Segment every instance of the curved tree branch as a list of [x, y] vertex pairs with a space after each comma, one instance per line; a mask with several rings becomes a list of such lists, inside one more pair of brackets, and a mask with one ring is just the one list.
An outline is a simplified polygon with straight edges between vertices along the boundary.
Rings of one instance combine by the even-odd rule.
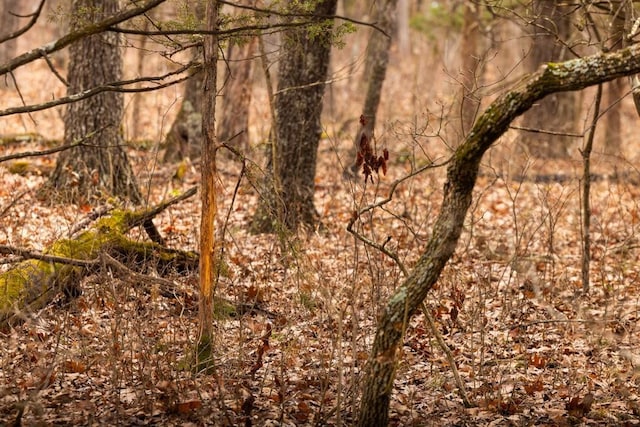
[[6, 36], [0, 37], [0, 44], [12, 39], [16, 38], [28, 31], [37, 21], [40, 15], [45, 2], [45, 0], [41, 0], [36, 10], [32, 14], [26, 15], [31, 17], [30, 21], [23, 27], [14, 32], [7, 34]]
[[76, 102], [96, 95], [103, 92], [113, 92], [134, 93], [150, 91], [161, 89], [180, 83], [190, 78], [191, 75], [152, 86], [137, 88], [128, 88], [122, 87], [142, 82], [159, 82], [171, 76], [180, 74], [188, 70], [192, 67], [196, 69], [200, 67], [198, 64], [190, 63], [182, 67], [160, 76], [143, 77], [105, 84], [70, 95], [39, 104], [27, 105], [0, 110], [0, 117], [16, 114], [27, 113], [48, 109], [57, 106]]
[[477, 177], [480, 163], [484, 154], [499, 137], [508, 129], [511, 122], [530, 108], [536, 102], [552, 93], [577, 90], [640, 72], [640, 44], [608, 54], [603, 54], [557, 63], [545, 64], [536, 72], [527, 76], [515, 87], [492, 103], [477, 121], [463, 142], [456, 151], [448, 168], [442, 206], [426, 248], [409, 276], [390, 299], [380, 319], [369, 360], [358, 420], [358, 426], [384, 426], [388, 424], [388, 411], [395, 373], [396, 356], [409, 319], [418, 309], [454, 252], [463, 227], [466, 214], [472, 201], [472, 193]]
[[106, 31], [109, 28], [146, 12], [167, 0], [146, 0], [141, 6], [125, 9], [110, 17], [96, 23], [89, 24], [69, 33], [62, 37], [54, 41], [37, 48], [24, 53], [4, 64], [0, 66], [0, 76], [5, 74], [19, 67], [59, 50], [84, 37]]

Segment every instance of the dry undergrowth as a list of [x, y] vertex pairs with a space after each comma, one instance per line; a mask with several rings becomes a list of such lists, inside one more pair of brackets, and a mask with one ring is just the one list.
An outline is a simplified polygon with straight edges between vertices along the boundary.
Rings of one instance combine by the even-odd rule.
[[[24, 409], [23, 423], [82, 424], [92, 423], [238, 425], [250, 419], [256, 425], [333, 425], [351, 422], [359, 384], [375, 325], [375, 316], [403, 278], [393, 261], [358, 243], [344, 230], [355, 205], [365, 205], [386, 194], [392, 180], [407, 173], [408, 162], [393, 161], [403, 154], [392, 150], [388, 176], [366, 186], [341, 179], [333, 142], [327, 140], [321, 154], [316, 202], [325, 228], [282, 245], [274, 236], [252, 236], [245, 230], [257, 197], [245, 177], [233, 206], [229, 206], [240, 168], [231, 162], [222, 167], [220, 184], [223, 206], [219, 229], [230, 208], [224, 251], [230, 272], [219, 283], [216, 294], [236, 302], [256, 301], [265, 311], [216, 319], [216, 373], [194, 375], [185, 367], [196, 336], [197, 277], [195, 273], [171, 278], [182, 293], [176, 298], [163, 297], [154, 286], [109, 273], [94, 274], [82, 283], [84, 294], [67, 305], [63, 299], [39, 313], [25, 313], [25, 324], [2, 332], [0, 367], [0, 419], [10, 423]], [[626, 182], [601, 181], [594, 184], [593, 283], [590, 295], [580, 296], [578, 182], [552, 183], [519, 182], [487, 172], [480, 180], [474, 206], [456, 254], [427, 302], [453, 354], [475, 408], [464, 409], [442, 350], [436, 344], [422, 315], [416, 316], [408, 330], [397, 377], [391, 419], [397, 425], [545, 424], [549, 425], [638, 423], [638, 365], [638, 243], [636, 235], [640, 211], [636, 200], [640, 189]], [[434, 169], [401, 185], [385, 212], [378, 210], [360, 224], [360, 232], [385, 245], [410, 267], [425, 243], [441, 197], [442, 169]], [[0, 196], [2, 208], [26, 190], [4, 217], [1, 242], [40, 249], [61, 236], [86, 215], [84, 207], [48, 206], [35, 199], [33, 190], [44, 179], [33, 174], [15, 175], [0, 168], [5, 184]], [[155, 221], [171, 246], [195, 249], [199, 205], [194, 198], [166, 212]], [[157, 169], [151, 184], [151, 202], [198, 182], [197, 170], [192, 169], [182, 183], [170, 181], [171, 169]], [[149, 154], [136, 157], [152, 162]]]
[[[24, 313], [24, 324], [0, 332], [0, 423], [11, 423], [21, 414], [24, 425], [126, 424], [130, 425], [349, 425], [357, 407], [358, 389], [380, 310], [402, 280], [401, 269], [389, 258], [355, 240], [345, 229], [355, 210], [387, 196], [391, 183], [430, 161], [443, 162], [447, 155], [435, 116], [425, 105], [430, 96], [441, 100], [448, 86], [426, 85], [442, 77], [416, 72], [435, 61], [420, 45], [410, 68], [396, 63], [385, 85], [377, 150], [389, 149], [388, 175], [364, 186], [363, 176], [354, 182], [341, 179], [355, 129], [359, 98], [338, 83], [330, 91], [326, 107], [328, 137], [320, 145], [316, 203], [324, 228], [319, 232], [292, 237], [248, 234], [247, 229], [257, 197], [250, 181], [259, 177], [259, 167], [249, 167], [231, 204], [241, 167], [229, 159], [220, 163], [221, 210], [217, 229], [225, 228], [225, 259], [229, 269], [216, 288], [217, 295], [235, 302], [257, 303], [264, 311], [216, 318], [215, 371], [213, 375], [195, 374], [186, 369], [197, 331], [197, 278], [195, 273], [169, 277], [176, 285], [177, 297], [162, 296], [157, 287], [108, 270], [84, 279], [82, 296], [70, 303], [62, 299], [38, 313]], [[640, 361], [638, 319], [639, 305], [638, 180], [632, 162], [614, 161], [626, 179], [603, 179], [593, 184], [592, 293], [580, 296], [580, 259], [579, 164], [568, 162], [527, 162], [508, 153], [515, 136], [509, 135], [488, 157], [476, 190], [474, 203], [456, 253], [427, 302], [476, 407], [465, 409], [442, 349], [438, 347], [422, 314], [412, 319], [398, 367], [391, 411], [392, 425], [640, 425]], [[35, 192], [55, 158], [40, 159], [19, 174], [9, 172], [7, 164], [0, 164], [0, 243], [40, 250], [69, 231], [88, 214], [89, 206], [53, 206], [36, 199]], [[391, 202], [363, 217], [356, 230], [393, 252], [409, 269], [426, 243], [441, 200], [444, 168], [434, 168], [400, 184]], [[151, 150], [130, 152], [151, 204], [199, 183], [197, 165], [188, 168], [182, 181], [172, 180], [174, 168], [159, 165], [156, 149], [180, 102], [178, 87], [144, 99], [142, 138], [151, 141]], [[196, 249], [199, 209], [196, 197], [161, 214], [155, 222], [171, 248]], [[34, 130], [50, 139], [61, 138], [59, 110], [34, 114], [35, 126], [26, 117], [0, 121], [7, 133]], [[251, 135], [258, 145], [268, 136], [269, 120], [265, 94], [258, 89], [252, 109]], [[18, 75], [22, 81], [44, 82], [57, 95], [63, 93], [42, 63]], [[2, 146], [3, 153], [39, 148], [39, 142]], [[16, 93], [3, 89], [2, 107], [21, 103]], [[24, 95], [42, 95], [36, 83], [23, 86]], [[562, 183], [537, 177], [554, 177], [560, 170], [566, 178]], [[605, 175], [613, 168], [603, 161], [596, 172]], [[352, 119], [355, 124], [340, 136], [337, 131]], [[415, 81], [409, 91], [405, 81]], [[152, 265], [144, 273], [154, 275]]]

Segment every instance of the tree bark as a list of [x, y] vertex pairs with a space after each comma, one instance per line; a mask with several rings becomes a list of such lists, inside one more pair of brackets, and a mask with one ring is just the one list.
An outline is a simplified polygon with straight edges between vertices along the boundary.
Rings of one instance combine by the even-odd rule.
[[[221, 103], [221, 122], [219, 128], [218, 137], [220, 141], [224, 142], [228, 141], [241, 152], [249, 149], [249, 136], [248, 131], [249, 111], [252, 95], [252, 86], [254, 63], [253, 57], [255, 53], [258, 40], [257, 36], [243, 42], [242, 45], [230, 39], [226, 57], [227, 65], [227, 74], [223, 84]], [[234, 137], [233, 141], [229, 140]]]
[[140, 15], [168, 0], [148, 0], [138, 6], [124, 9], [113, 15], [109, 15], [99, 22], [86, 23], [53, 42], [40, 46], [22, 54], [5, 63], [0, 63], [0, 76], [4, 75], [10, 71], [20, 67], [52, 53], [57, 52], [73, 43], [89, 36], [101, 33], [108, 29], [136, 16]]
[[478, 58], [478, 49], [480, 37], [480, 6], [471, 2], [463, 3], [464, 11], [463, 17], [464, 19], [461, 44], [461, 80], [462, 86], [460, 95], [460, 129], [462, 137], [465, 137], [473, 125], [474, 120], [479, 110], [481, 100], [478, 95], [477, 91], [478, 87], [478, 81], [482, 76], [481, 64]]
[[[0, 37], [7, 35], [18, 29], [19, 23], [19, 18], [14, 15], [16, 14], [20, 14], [20, 2], [17, 0], [5, 0], [0, 3]], [[2, 43], [0, 43], [0, 64], [3, 64], [15, 56], [17, 48], [17, 39], [13, 38]], [[7, 75], [4, 79], [0, 80], [0, 85], [8, 87], [13, 87], [13, 80]]]
[[[569, 50], [571, 31], [571, 6], [563, 6], [552, 0], [534, 0], [532, 4], [533, 23], [532, 28], [532, 47], [527, 58], [528, 69], [532, 71], [544, 63], [552, 61], [561, 61], [569, 59], [572, 55]], [[524, 127], [539, 130], [546, 130], [561, 133], [575, 133], [576, 127], [576, 119], [580, 108], [577, 95], [569, 93], [551, 95], [532, 108], [531, 112], [523, 117]], [[543, 158], [568, 158], [571, 145], [575, 138], [569, 136], [553, 135], [541, 133], [524, 133], [522, 140], [532, 156]]]
[[[202, 185], [201, 197], [202, 207], [200, 230], [200, 251], [201, 255], [200, 266], [199, 330], [198, 345], [196, 353], [196, 367], [198, 371], [207, 370], [212, 364], [213, 312], [213, 291], [217, 273], [215, 230], [215, 223], [217, 208], [215, 181], [216, 177], [216, 159], [215, 106], [217, 90], [217, 76], [218, 38], [214, 33], [204, 37], [204, 68], [202, 118], [202, 125], [203, 141], [201, 167]], [[214, 0], [207, 3], [206, 16], [208, 30], [215, 31], [218, 27], [218, 2]]]
[[469, 134], [455, 152], [448, 167], [442, 206], [426, 248], [408, 277], [388, 302], [379, 321], [366, 372], [358, 420], [358, 426], [386, 426], [388, 422], [388, 411], [397, 361], [397, 353], [408, 322], [437, 280], [446, 263], [454, 253], [472, 197], [480, 163], [484, 154], [509, 127], [512, 121], [546, 96], [559, 92], [573, 91], [640, 72], [640, 45], [635, 45], [623, 50], [564, 62], [544, 65], [536, 72], [526, 77], [514, 88], [494, 101], [478, 119]]
[[[163, 158], [163, 162], [173, 162], [180, 161], [187, 157], [194, 159], [199, 157], [202, 153], [202, 125], [203, 85], [204, 73], [199, 70], [189, 78], [185, 85], [182, 103], [179, 111], [164, 141], [165, 152]], [[197, 0], [195, 6], [195, 18], [199, 20], [204, 18], [205, 12], [205, 6], [203, 1]], [[196, 49], [194, 53], [195, 58], [201, 56], [201, 49]]]
[[278, 89], [275, 94], [276, 126], [276, 137], [273, 156], [274, 189], [260, 199], [260, 204], [254, 217], [253, 230], [257, 232], [272, 232], [280, 228], [279, 224], [290, 230], [294, 231], [303, 224], [314, 228], [317, 222], [317, 213], [313, 202], [315, 182], [317, 151], [322, 129], [320, 122], [331, 47], [331, 27], [334, 21], [325, 17], [335, 15], [337, 0], [321, 0], [316, 2], [312, 13], [316, 16], [308, 26], [287, 31], [283, 34], [284, 40], [283, 54], [280, 60]]
[[201, 156], [202, 150], [202, 108], [203, 72], [199, 70], [186, 81], [181, 107], [164, 141], [165, 151], [163, 158], [164, 163], [180, 161], [187, 157], [194, 159]]
[[[123, 115], [123, 94], [116, 92], [108, 92], [68, 105], [64, 118], [65, 128], [64, 142], [69, 144], [82, 139], [91, 134], [96, 133], [87, 142], [88, 146], [80, 146], [61, 153], [57, 160], [56, 167], [47, 185], [56, 191], [62, 200], [87, 203], [95, 197], [114, 195], [128, 199], [137, 204], [142, 203], [142, 197], [125, 151], [121, 127]], [[82, 38], [71, 46], [67, 94], [73, 94], [103, 84], [120, 81], [122, 76], [122, 62], [118, 34], [106, 32]], [[73, 4], [73, 11], [78, 15], [74, 29], [80, 27], [78, 23], [93, 22], [115, 15], [118, 10], [118, 0], [76, 0]]]
[[[366, 96], [362, 112], [366, 123], [362, 131], [371, 138], [374, 134], [378, 107], [380, 103], [383, 85], [386, 75], [390, 54], [391, 40], [390, 35], [395, 34], [397, 25], [396, 12], [398, 0], [386, 0], [382, 3], [378, 3], [373, 7], [378, 7], [374, 21], [376, 22], [378, 27], [386, 33], [373, 29], [369, 40], [365, 62], [364, 81], [366, 85]], [[350, 161], [345, 174], [352, 175], [357, 174], [356, 165], [356, 157], [361, 133], [358, 133], [355, 139]]]

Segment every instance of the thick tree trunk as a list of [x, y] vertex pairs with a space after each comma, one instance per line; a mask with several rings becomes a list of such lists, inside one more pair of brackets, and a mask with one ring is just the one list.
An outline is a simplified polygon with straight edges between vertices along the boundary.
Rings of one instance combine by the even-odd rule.
[[[315, 5], [313, 13], [319, 17], [314, 19], [313, 28], [305, 27], [292, 30], [284, 33], [283, 53], [280, 59], [278, 89], [275, 95], [276, 125], [276, 138], [273, 156], [274, 161], [273, 168], [275, 187], [271, 194], [261, 198], [260, 204], [254, 217], [253, 230], [260, 232], [274, 232], [280, 223], [287, 229], [295, 231], [301, 223], [314, 228], [317, 221], [317, 213], [313, 204], [317, 153], [321, 132], [321, 117], [325, 84], [327, 76], [331, 46], [331, 28], [333, 21], [324, 18], [335, 14], [337, 0], [320, 0]], [[319, 25], [327, 26], [319, 31]]]
[[[87, 202], [94, 198], [113, 194], [141, 204], [142, 198], [124, 148], [121, 126], [123, 115], [123, 95], [117, 92], [106, 92], [90, 98], [68, 105], [64, 118], [65, 128], [65, 145], [89, 137], [85, 144], [63, 152], [59, 155], [55, 169], [48, 184], [66, 201]], [[68, 76], [68, 94], [74, 94], [93, 87], [122, 80], [122, 60], [119, 45], [119, 36], [115, 33], [105, 32], [80, 39], [71, 46]], [[72, 11], [81, 15], [76, 19], [76, 23], [96, 22], [118, 12], [118, 0], [75, 0]]]
[[[552, 61], [561, 61], [569, 59], [573, 56], [567, 47], [571, 45], [570, 37], [572, 32], [570, 6], [563, 6], [552, 0], [535, 0], [532, 4], [533, 25], [531, 26], [532, 47], [527, 59], [528, 69], [532, 71], [544, 63]], [[544, 131], [551, 131], [555, 133], [575, 133], [576, 127], [576, 119], [580, 110], [577, 93], [562, 93], [551, 95], [534, 106], [529, 114], [523, 117], [524, 127]], [[543, 158], [561, 158], [568, 157], [574, 137], [541, 133], [524, 133], [522, 140], [531, 155]]]
[[358, 420], [358, 426], [386, 426], [388, 422], [388, 412], [397, 360], [397, 352], [410, 318], [416, 311], [439, 276], [446, 263], [454, 253], [472, 197], [472, 192], [483, 155], [508, 128], [512, 121], [546, 96], [558, 92], [578, 90], [624, 76], [640, 72], [640, 45], [635, 45], [621, 51], [564, 62], [546, 65], [525, 79], [515, 88], [499, 98], [480, 116], [465, 140], [454, 153], [448, 168], [442, 206], [426, 248], [410, 275], [390, 299], [380, 319], [368, 363]]

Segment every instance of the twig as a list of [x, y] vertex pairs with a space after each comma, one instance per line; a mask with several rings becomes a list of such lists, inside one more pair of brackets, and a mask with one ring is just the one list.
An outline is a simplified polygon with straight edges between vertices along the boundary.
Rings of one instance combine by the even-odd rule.
[[109, 83], [56, 99], [38, 104], [27, 105], [0, 110], [0, 117], [16, 114], [27, 113], [48, 109], [57, 106], [75, 102], [92, 97], [103, 92], [137, 93], [156, 90], [168, 87], [182, 82], [190, 78], [191, 76], [182, 77], [171, 81], [153, 86], [144, 87], [128, 88], [122, 87], [142, 82], [155, 82], [163, 80], [171, 76], [180, 74], [194, 67], [198, 68], [198, 64], [191, 62], [176, 70], [172, 71], [160, 76], [149, 76]]
[[68, 235], [70, 238], [81, 230], [88, 225], [88, 224], [105, 215], [114, 208], [111, 206], [104, 205], [95, 209], [90, 213], [82, 220], [75, 224], [69, 232]]
[[46, 55], [62, 49], [81, 38], [106, 31], [110, 27], [130, 19], [144, 13], [166, 1], [167, 0], [148, 0], [140, 6], [132, 8], [125, 9], [97, 23], [91, 23], [71, 32], [52, 42], [46, 44], [40, 47], [29, 51], [19, 56], [0, 66], [0, 76], [5, 74], [10, 71], [36, 60]]
[[420, 306], [427, 321], [429, 328], [436, 339], [440, 347], [444, 352], [448, 361], [458, 388], [459, 393], [463, 401], [463, 404], [468, 408], [475, 406], [469, 401], [464, 384], [462, 381], [456, 366], [455, 360], [451, 351], [444, 340], [438, 329], [432, 316], [425, 303], [423, 301]]
[[358, 238], [358, 234], [353, 230], [353, 226], [360, 217], [361, 215], [378, 207], [380, 207], [390, 202], [393, 198], [394, 193], [398, 185], [407, 180], [429, 169], [440, 167], [444, 166], [450, 162], [451, 158], [439, 164], [430, 163], [415, 170], [409, 174], [393, 182], [390, 189], [387, 197], [375, 203], [362, 208], [354, 213], [347, 226], [347, 230]]
[[265, 9], [254, 6], [235, 3], [232, 3], [226, 0], [219, 0], [219, 3], [243, 9], [251, 10], [268, 16], [273, 15], [284, 17], [299, 17], [327, 19], [336, 19], [341, 20], [355, 24], [365, 26], [372, 27], [386, 36], [391, 37], [389, 34], [382, 29], [376, 26], [376, 24], [357, 20], [349, 17], [338, 15], [322, 15], [312, 14], [288, 13], [270, 9]]
[[2, 218], [12, 207], [16, 205], [18, 201], [31, 191], [29, 190], [25, 190], [16, 197], [4, 208], [0, 211], [0, 218]]
[[180, 296], [184, 296], [187, 294], [181, 293], [177, 293], [175, 283], [169, 280], [159, 277], [155, 277], [139, 273], [132, 270], [128, 267], [105, 252], [102, 252], [100, 256], [104, 264], [113, 268], [118, 272], [127, 276], [128, 276], [135, 281], [152, 285], [159, 285], [160, 296], [161, 295], [168, 298], [176, 298]]
[[18, 37], [28, 31], [35, 24], [39, 17], [44, 6], [45, 0], [41, 0], [35, 12], [31, 14], [19, 17], [24, 17], [31, 16], [31, 20], [22, 28], [12, 33], [7, 34], [6, 36], [0, 37], [0, 44], [1, 44], [9, 40], [14, 39]]
[[16, 153], [4, 156], [0, 156], [0, 163], [12, 160], [30, 157], [35, 157], [47, 155], [52, 154], [69, 149], [76, 147], [85, 145], [84, 142], [94, 137], [98, 133], [104, 130], [110, 126], [105, 126], [90, 133], [85, 136], [81, 139], [72, 143], [49, 149], [39, 151], [35, 151]]
[[598, 122], [599, 111], [602, 98], [602, 84], [598, 84], [595, 102], [592, 126], [590, 128], [584, 148], [581, 152], [583, 163], [582, 194], [581, 206], [582, 218], [581, 228], [582, 234], [582, 264], [581, 268], [582, 288], [584, 293], [589, 292], [590, 282], [589, 272], [590, 266], [590, 252], [591, 248], [590, 231], [591, 210], [590, 205], [590, 186], [591, 182], [590, 171], [590, 158], [592, 150], [597, 120]]

